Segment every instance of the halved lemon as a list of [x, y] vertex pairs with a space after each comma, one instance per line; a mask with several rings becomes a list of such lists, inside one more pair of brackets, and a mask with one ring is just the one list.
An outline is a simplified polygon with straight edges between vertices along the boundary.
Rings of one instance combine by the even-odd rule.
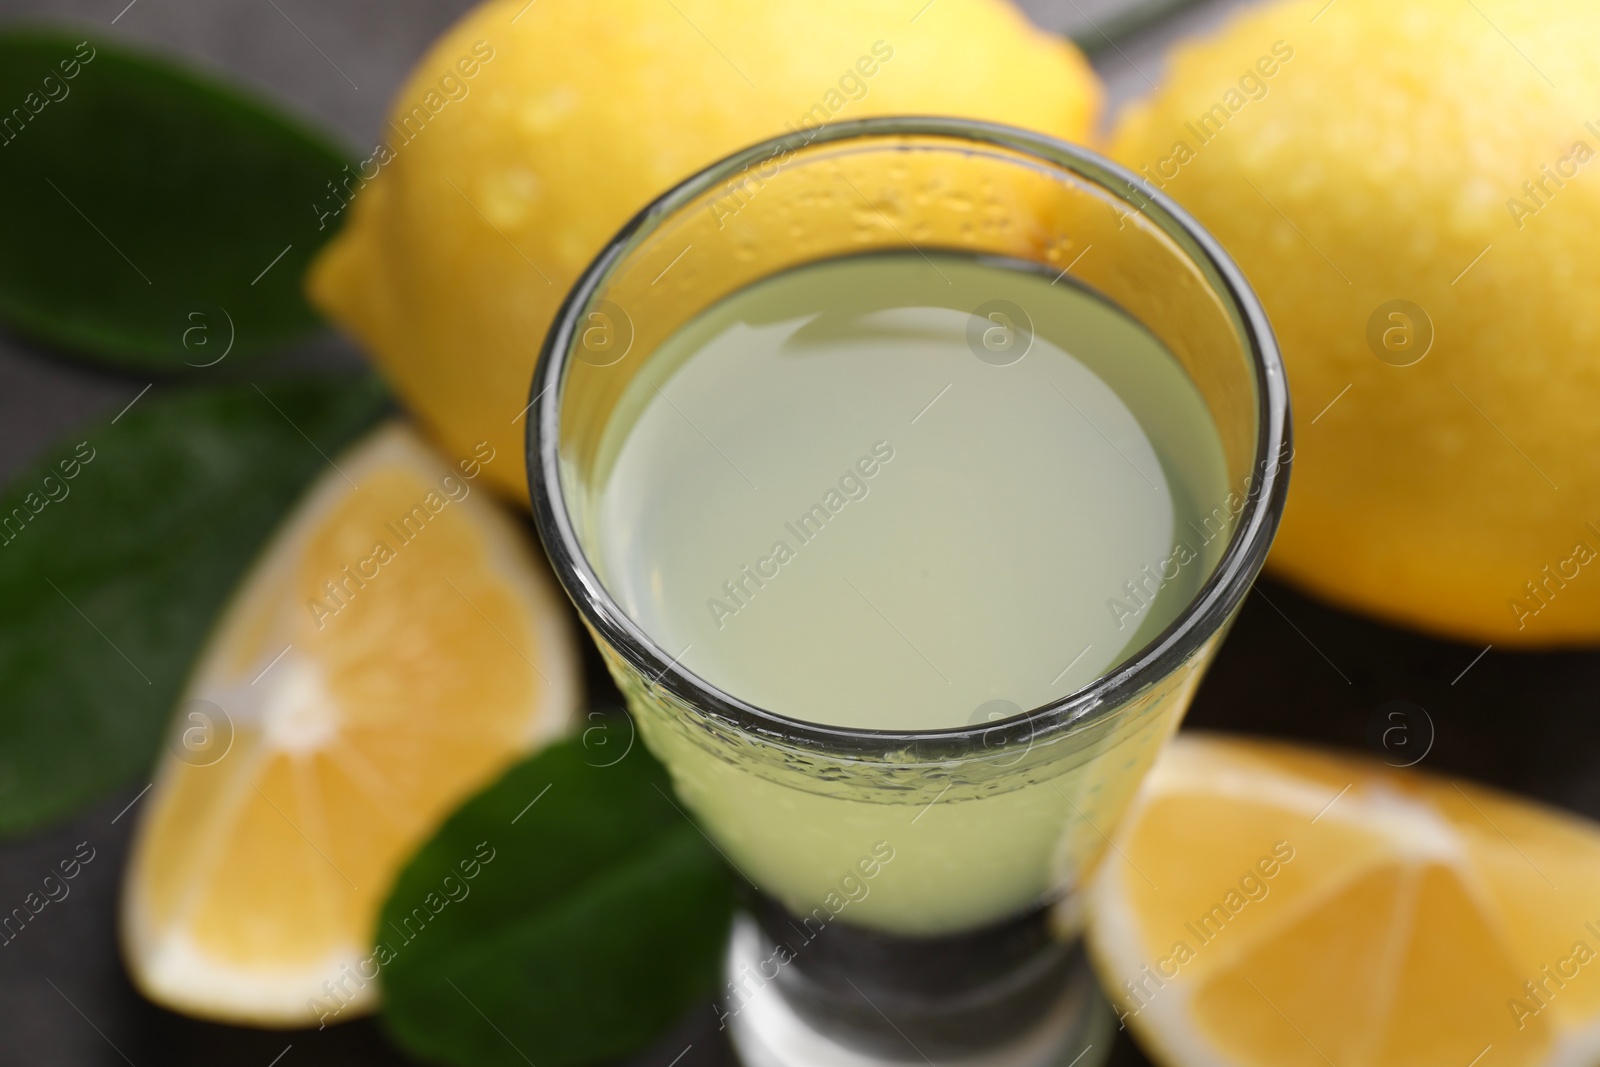
[[1119, 837], [1089, 888], [1090, 948], [1119, 1015], [1159, 1060], [1174, 1067], [1514, 1067], [1594, 1064], [1600, 1055], [1600, 826], [1471, 784], [1277, 744], [1184, 734], [1164, 753]]
[[390, 424], [354, 446], [313, 486], [235, 594], [194, 672], [136, 836], [122, 903], [124, 955], [136, 983], [153, 1000], [189, 1014], [261, 1026], [305, 1026], [350, 1017], [373, 1005], [377, 986], [372, 944], [378, 909], [399, 866], [454, 805], [525, 752], [568, 727], [579, 695], [577, 662], [566, 616], [531, 540], [483, 489], [483, 468], [509, 459], [485, 447], [448, 465], [400, 424]]

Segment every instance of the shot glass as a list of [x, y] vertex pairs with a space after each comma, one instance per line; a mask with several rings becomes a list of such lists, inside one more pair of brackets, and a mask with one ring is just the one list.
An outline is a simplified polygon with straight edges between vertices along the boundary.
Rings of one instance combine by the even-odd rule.
[[[1078, 948], [1078, 891], [1099, 862], [1120, 863], [1109, 842], [1139, 783], [1178, 723], [1267, 552], [1282, 511], [1292, 450], [1284, 370], [1267, 318], [1236, 266], [1189, 215], [1134, 174], [1069, 143], [998, 125], [942, 118], [884, 118], [802, 129], [734, 154], [668, 191], [626, 225], [579, 278], [547, 335], [532, 387], [527, 453], [534, 517], [557, 574], [597, 642], [649, 748], [669, 768], [679, 797], [749, 888], [731, 939], [721, 1017], [741, 1058], [752, 1067], [915, 1062], [1020, 1067], [1095, 1063], [1108, 1051], [1108, 1017]], [[693, 674], [618, 604], [596, 563], [596, 509], [607, 465], [604, 431], [633, 378], [665, 339], [724, 297], [779, 272], [832, 257], [904, 249], [956, 251], [1034, 263], [1112, 303], [1157, 337], [1199, 390], [1219, 434], [1231, 491], [1218, 503], [1209, 576], [1174, 620], [1087, 685], [1047, 704], [963, 728], [893, 731], [830, 726], [762, 708]]]

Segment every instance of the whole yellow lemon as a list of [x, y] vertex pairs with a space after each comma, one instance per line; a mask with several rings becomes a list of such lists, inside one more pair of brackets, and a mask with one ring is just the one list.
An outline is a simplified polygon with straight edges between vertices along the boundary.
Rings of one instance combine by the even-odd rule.
[[669, 186], [741, 147], [802, 127], [886, 114], [952, 115], [997, 121], [1081, 141], [1095, 121], [1101, 90], [1073, 45], [1038, 31], [1003, 0], [612, 0], [590, 3], [490, 0], [449, 31], [420, 63], [396, 101], [381, 143], [321, 208], [335, 225], [350, 200], [344, 227], [313, 268], [308, 288], [315, 304], [364, 342], [405, 401], [453, 456], [486, 439], [507, 460], [484, 471], [507, 494], [526, 500], [522, 443], [533, 363], [554, 312], [581, 270], [628, 218]]
[[1114, 135], [1113, 155], [1192, 210], [1236, 258], [1261, 297], [1284, 348], [1297, 424], [1295, 467], [1288, 509], [1269, 564], [1282, 577], [1339, 604], [1456, 638], [1510, 645], [1567, 644], [1600, 640], [1600, 261], [1594, 242], [1600, 226], [1600, 7], [1588, 0], [1523, 4], [1508, 0], [1307, 0], [1251, 11], [1211, 39], [1179, 49], [1159, 92], [1127, 113]]

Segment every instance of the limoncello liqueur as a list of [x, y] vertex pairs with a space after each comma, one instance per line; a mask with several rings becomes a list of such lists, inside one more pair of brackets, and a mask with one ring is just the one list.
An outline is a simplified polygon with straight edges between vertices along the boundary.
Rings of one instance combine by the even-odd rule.
[[602, 577], [625, 611], [680, 663], [711, 684], [769, 711], [817, 723], [902, 731], [957, 727], [1068, 695], [1132, 654], [1170, 623], [1197, 591], [1223, 541], [1216, 509], [1228, 495], [1221, 445], [1208, 410], [1183, 369], [1147, 330], [1096, 296], [1018, 263], [909, 252], [828, 260], [767, 279], [720, 302], [658, 349], [608, 430], [616, 455], [601, 497], [598, 531]]
[[[1194, 383], [1149, 332], [1108, 302], [1030, 264], [916, 250], [825, 260], [778, 274], [722, 299], [647, 356], [609, 417], [583, 519], [588, 555], [616, 601], [667, 655], [709, 684], [768, 711], [814, 723], [893, 731], [932, 731], [1001, 719], [1072, 693], [1136, 652], [1173, 621], [1209, 575], [1232, 530], [1219, 434]], [[1201, 655], [1095, 728], [1093, 737], [991, 766], [811, 764], [808, 757], [708, 742], [692, 715], [621, 670], [644, 739], [671, 770], [679, 793], [742, 872], [793, 910], [914, 936], [970, 929], [1026, 909], [1080, 880], [1186, 705]], [[887, 854], [867, 894], [840, 897], [866, 858]]]

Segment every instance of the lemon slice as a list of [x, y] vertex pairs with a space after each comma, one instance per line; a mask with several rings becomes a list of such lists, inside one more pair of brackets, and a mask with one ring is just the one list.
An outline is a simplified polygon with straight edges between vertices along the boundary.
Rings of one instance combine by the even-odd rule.
[[1089, 887], [1090, 949], [1124, 1024], [1166, 1065], [1258, 1067], [1511, 1067], [1593, 1064], [1600, 1055], [1600, 829], [1583, 820], [1468, 784], [1277, 744], [1184, 735], [1161, 757], [1111, 853]]
[[219, 1020], [273, 1026], [302, 1026], [351, 1017], [372, 1005], [376, 991], [373, 934], [379, 907], [399, 866], [454, 805], [529, 749], [567, 728], [580, 692], [576, 659], [567, 619], [531, 541], [481, 488], [484, 467], [509, 460], [486, 446], [448, 467], [408, 429], [391, 423], [354, 446], [308, 493], [235, 594], [195, 669], [137, 833], [122, 903], [124, 953], [134, 980], [149, 998], [178, 1010]]

